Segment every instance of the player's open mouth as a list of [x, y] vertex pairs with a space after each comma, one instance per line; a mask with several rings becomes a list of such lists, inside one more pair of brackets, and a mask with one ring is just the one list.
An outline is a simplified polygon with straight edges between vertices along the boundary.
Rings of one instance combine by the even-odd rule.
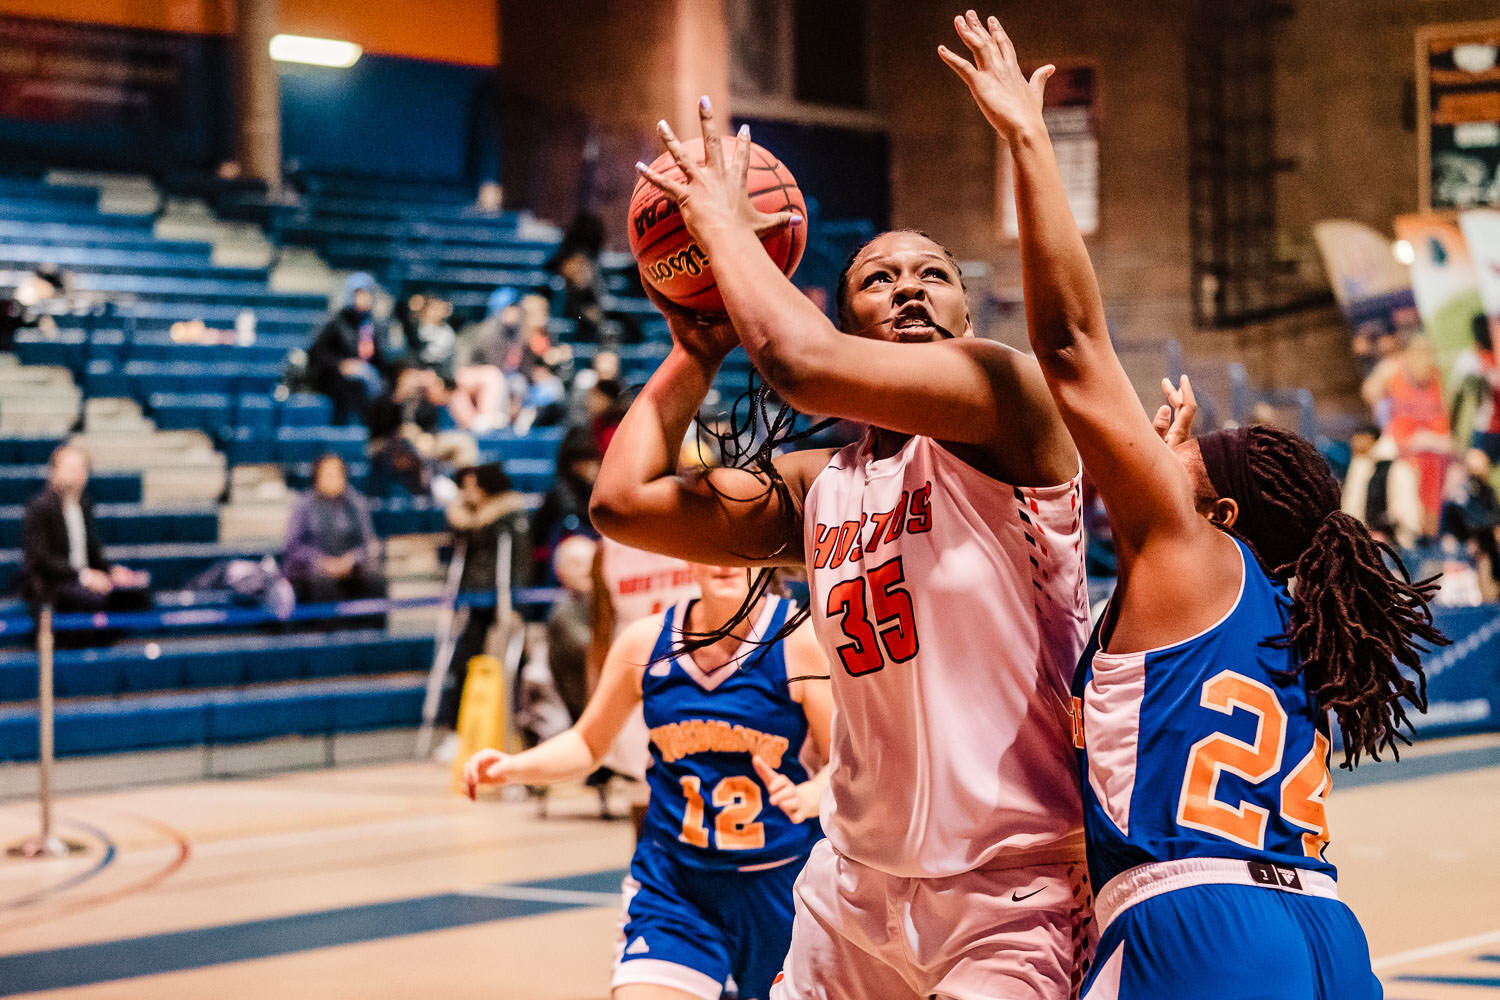
[[902, 308], [895, 318], [892, 327], [898, 341], [929, 340], [939, 331], [924, 305], [910, 305]]

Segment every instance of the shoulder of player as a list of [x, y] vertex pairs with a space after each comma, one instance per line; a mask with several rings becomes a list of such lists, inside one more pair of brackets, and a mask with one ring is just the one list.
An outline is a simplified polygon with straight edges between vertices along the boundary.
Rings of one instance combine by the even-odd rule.
[[636, 670], [643, 668], [650, 657], [664, 624], [663, 614], [654, 614], [638, 620], [627, 626], [615, 641], [611, 651], [612, 657], [629, 664]]
[[786, 668], [789, 676], [799, 676], [810, 672], [817, 673], [826, 673], [825, 658], [810, 617], [805, 620], [783, 640]]
[[808, 449], [788, 453], [774, 458], [774, 465], [797, 497], [804, 496], [812, 483], [828, 464], [836, 451], [835, 449]]

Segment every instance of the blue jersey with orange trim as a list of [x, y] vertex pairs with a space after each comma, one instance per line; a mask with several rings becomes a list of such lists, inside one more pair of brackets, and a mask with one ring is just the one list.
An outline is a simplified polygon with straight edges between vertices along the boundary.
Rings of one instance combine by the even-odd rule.
[[1072, 692], [1084, 801], [1090, 875], [1097, 892], [1122, 871], [1147, 863], [1205, 857], [1245, 859], [1336, 874], [1323, 855], [1328, 842], [1324, 804], [1329, 787], [1329, 726], [1326, 712], [1318, 711], [1304, 681], [1290, 672], [1298, 665], [1292, 650], [1271, 648], [1265, 642], [1285, 632], [1290, 601], [1286, 588], [1270, 579], [1247, 548], [1236, 539], [1243, 565], [1241, 590], [1231, 611], [1215, 625], [1191, 639], [1145, 652], [1110, 654], [1100, 651], [1100, 635], [1111, 615], [1104, 615], [1081, 659]]
[[670, 846], [676, 859], [697, 867], [743, 870], [769, 866], [805, 856], [822, 833], [815, 819], [797, 825], [769, 801], [751, 762], [758, 755], [797, 784], [809, 778], [798, 757], [808, 732], [806, 716], [789, 691], [783, 643], [761, 644], [760, 640], [779, 631], [792, 609], [790, 601], [769, 597], [739, 655], [707, 674], [688, 657], [668, 655], [680, 638], [690, 602], [669, 608], [642, 679], [644, 715], [649, 732], [652, 764], [647, 773], [651, 795], [642, 837]]

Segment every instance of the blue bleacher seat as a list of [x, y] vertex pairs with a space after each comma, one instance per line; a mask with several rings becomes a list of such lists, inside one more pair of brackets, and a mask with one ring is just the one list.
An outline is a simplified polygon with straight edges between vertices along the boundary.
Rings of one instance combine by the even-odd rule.
[[276, 460], [285, 463], [311, 462], [324, 453], [333, 452], [349, 463], [365, 456], [368, 443], [368, 430], [361, 426], [337, 427], [313, 427], [283, 426], [276, 430]]
[[306, 393], [294, 393], [280, 403], [277, 411], [279, 427], [313, 427], [330, 426], [332, 418], [332, 402], [326, 397], [318, 394]]
[[[138, 504], [142, 496], [141, 475], [135, 471], [99, 470], [90, 475], [88, 490], [91, 499], [98, 503]], [[18, 464], [14, 465], [0, 465], [0, 505], [23, 505], [44, 488], [48, 479], [45, 465]]]

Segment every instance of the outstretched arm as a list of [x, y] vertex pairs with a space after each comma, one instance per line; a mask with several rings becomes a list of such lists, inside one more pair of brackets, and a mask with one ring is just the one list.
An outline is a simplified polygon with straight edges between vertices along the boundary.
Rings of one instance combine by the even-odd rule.
[[775, 465], [789, 488], [787, 494], [774, 489], [767, 476], [748, 470], [725, 468], [680, 474], [677, 463], [683, 441], [725, 355], [737, 343], [727, 323], [705, 326], [657, 297], [673, 331], [674, 347], [632, 404], [612, 439], [592, 494], [590, 515], [596, 528], [622, 543], [696, 562], [720, 565], [796, 565], [802, 563], [801, 502], [808, 482], [827, 460], [828, 452], [797, 452], [777, 460]]
[[784, 399], [803, 412], [851, 419], [898, 432], [923, 435], [974, 448], [991, 460], [989, 471], [1033, 486], [1067, 479], [1076, 469], [1073, 450], [1034, 363], [1002, 345], [973, 339], [969, 327], [951, 331], [957, 339], [926, 343], [898, 343], [840, 332], [784, 275], [764, 250], [757, 233], [786, 220], [788, 213], [770, 216], [753, 208], [745, 191], [750, 152], [749, 129], [740, 129], [732, 163], [727, 163], [707, 98], [699, 107], [706, 154], [702, 164], [687, 154], [667, 123], [658, 125], [664, 142], [687, 179], [679, 182], [640, 166], [642, 174], [678, 203], [686, 226], [711, 259], [717, 285], [741, 342], [759, 371]]
[[494, 749], [480, 750], [465, 764], [464, 777], [467, 794], [473, 800], [480, 784], [513, 784], [544, 785], [579, 779], [590, 773], [602, 760], [641, 697], [640, 676], [661, 622], [655, 615], [634, 624], [612, 645], [598, 686], [578, 722], [569, 729], [520, 754], [510, 755]]
[[1141, 548], [1150, 534], [1194, 529], [1203, 520], [1195, 515], [1191, 480], [1152, 426], [1111, 344], [1098, 285], [1084, 242], [1073, 218], [1042, 114], [1043, 92], [1054, 67], [1045, 65], [1027, 78], [1019, 68], [1013, 44], [993, 16], [985, 26], [972, 9], [954, 22], [973, 62], [942, 46], [938, 54], [968, 86], [984, 116], [1008, 144], [1013, 161], [1026, 313], [1031, 344], [1062, 416], [1109, 511], [1116, 542], [1125, 557]]

